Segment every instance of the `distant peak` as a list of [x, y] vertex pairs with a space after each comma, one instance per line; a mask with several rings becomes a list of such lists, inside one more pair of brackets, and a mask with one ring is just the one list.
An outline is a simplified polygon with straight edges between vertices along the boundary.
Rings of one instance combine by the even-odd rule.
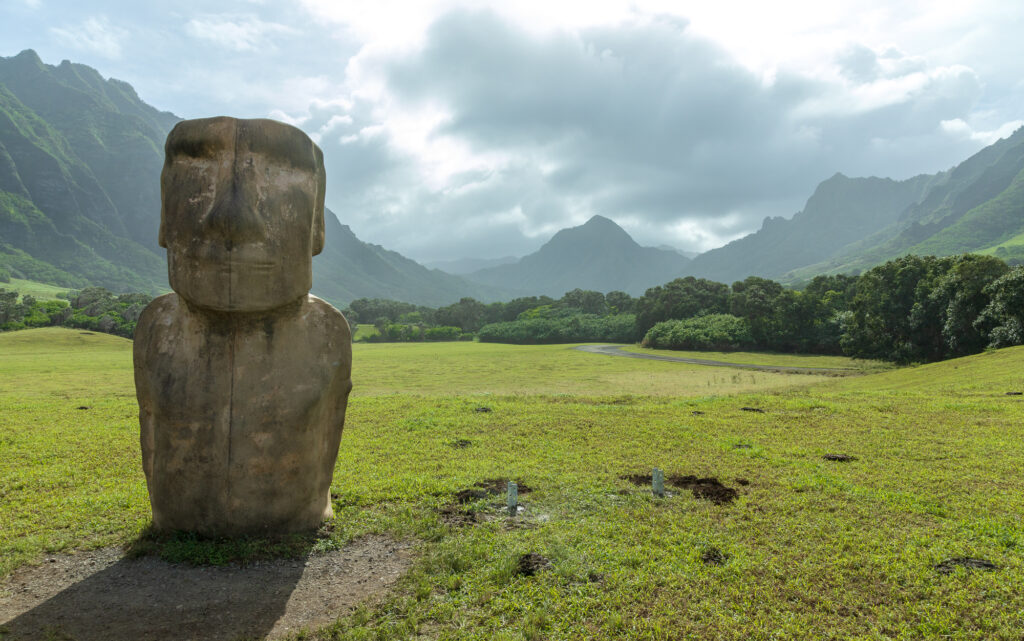
[[43, 64], [41, 59], [33, 49], [25, 49], [12, 58], [12, 60], [22, 63], [26, 63], [40, 66]]
[[593, 215], [583, 226], [610, 225], [618, 226], [614, 221], [610, 219], [600, 215]]

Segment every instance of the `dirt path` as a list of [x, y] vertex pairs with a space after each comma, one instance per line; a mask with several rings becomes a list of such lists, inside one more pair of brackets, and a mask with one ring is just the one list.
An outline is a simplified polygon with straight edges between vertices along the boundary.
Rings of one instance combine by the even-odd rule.
[[306, 628], [318, 628], [349, 612], [356, 604], [384, 593], [404, 574], [411, 562], [411, 547], [383, 535], [357, 540], [341, 550], [304, 558], [257, 563], [244, 567], [199, 567], [170, 563], [154, 558], [126, 559], [117, 547], [52, 557], [39, 565], [20, 568], [0, 583], [0, 637], [3, 641], [55, 639], [81, 641], [128, 639], [135, 641], [272, 639]]
[[850, 375], [855, 374], [856, 370], [848, 369], [809, 367], [744, 364], [712, 360], [667, 356], [663, 355], [631, 352], [623, 351], [621, 345], [605, 345], [584, 345], [573, 348], [585, 352], [615, 356], [685, 363], [698, 365], [778, 372], [843, 375]]

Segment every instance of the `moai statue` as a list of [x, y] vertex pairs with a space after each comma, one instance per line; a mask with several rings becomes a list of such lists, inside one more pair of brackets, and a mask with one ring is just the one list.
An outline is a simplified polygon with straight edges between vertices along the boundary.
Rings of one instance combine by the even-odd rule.
[[171, 293], [155, 299], [142, 313], [136, 330], [134, 348], [135, 383], [140, 410], [142, 457], [156, 529], [185, 530], [212, 535], [267, 534], [312, 529], [331, 515], [330, 489], [351, 383], [351, 336], [345, 317], [331, 305], [309, 294], [312, 283], [312, 257], [323, 249], [325, 174], [321, 150], [299, 129], [272, 120], [242, 120], [222, 117], [179, 122], [167, 137], [161, 182], [162, 202], [159, 244], [166, 249]]

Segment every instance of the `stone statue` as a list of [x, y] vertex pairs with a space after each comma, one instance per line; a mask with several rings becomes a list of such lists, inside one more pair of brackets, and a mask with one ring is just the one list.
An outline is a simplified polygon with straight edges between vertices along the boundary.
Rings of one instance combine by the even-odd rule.
[[161, 181], [162, 203], [159, 244], [167, 249], [169, 280], [174, 292], [155, 299], [141, 314], [135, 335], [134, 358], [136, 388], [140, 411], [142, 457], [156, 528], [219, 535], [275, 533], [312, 529], [331, 514], [330, 489], [351, 383], [351, 335], [345, 317], [331, 305], [311, 295], [312, 257], [323, 249], [325, 176], [322, 151], [299, 129], [272, 120], [242, 120], [220, 117], [179, 122], [167, 137]]

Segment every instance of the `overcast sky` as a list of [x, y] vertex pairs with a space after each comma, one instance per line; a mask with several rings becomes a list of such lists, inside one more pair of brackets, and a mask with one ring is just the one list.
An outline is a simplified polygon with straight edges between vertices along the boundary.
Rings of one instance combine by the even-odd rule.
[[866, 0], [843, 2], [618, 2], [549, 0], [516, 2], [279, 0], [0, 0], [0, 56], [34, 48], [49, 65], [67, 58], [131, 83], [146, 102], [186, 118], [219, 115], [278, 118], [303, 128], [323, 147], [328, 174], [327, 203], [359, 237], [420, 260], [521, 255], [533, 251], [556, 231], [600, 214], [619, 222], [640, 243], [703, 251], [758, 229], [764, 216], [790, 216], [801, 208], [817, 183], [833, 174], [901, 178], [944, 170], [1023, 124], [1024, 108], [1024, 3]]

